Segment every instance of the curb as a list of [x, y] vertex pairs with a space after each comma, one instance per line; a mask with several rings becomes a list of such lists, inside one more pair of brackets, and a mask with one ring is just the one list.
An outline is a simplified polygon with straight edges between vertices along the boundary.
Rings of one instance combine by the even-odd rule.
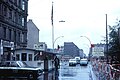
[[90, 80], [97, 80], [97, 78], [95, 74], [92, 69], [92, 67], [93, 66], [89, 65], [90, 73], [89, 78], [90, 76]]

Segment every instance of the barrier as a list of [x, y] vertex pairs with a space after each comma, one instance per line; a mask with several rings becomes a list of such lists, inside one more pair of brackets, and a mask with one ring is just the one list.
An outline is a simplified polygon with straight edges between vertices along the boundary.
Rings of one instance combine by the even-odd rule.
[[107, 62], [102, 62], [97, 60], [93, 60], [92, 64], [91, 62], [93, 71], [98, 79], [99, 80], [120, 80], [120, 69], [119, 71], [120, 68], [120, 63], [119, 65], [115, 65], [116, 66], [118, 66], [119, 68], [119, 69], [114, 68], [114, 65], [110, 65], [110, 64], [105, 63]]

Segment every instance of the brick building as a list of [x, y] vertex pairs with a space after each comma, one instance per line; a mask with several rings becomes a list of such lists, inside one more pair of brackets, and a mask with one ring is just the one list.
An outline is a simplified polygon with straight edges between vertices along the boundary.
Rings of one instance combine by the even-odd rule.
[[5, 61], [6, 60], [11, 60], [12, 58], [13, 53], [11, 51], [14, 49], [22, 47], [26, 47], [27, 45], [27, 23], [28, 7], [28, 0], [0, 0], [0, 61], [3, 57]]

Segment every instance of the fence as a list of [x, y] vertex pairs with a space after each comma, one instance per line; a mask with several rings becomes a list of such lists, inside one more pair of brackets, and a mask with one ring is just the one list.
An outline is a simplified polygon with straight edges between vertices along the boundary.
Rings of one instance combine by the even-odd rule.
[[[117, 64], [112, 65], [105, 63], [107, 62], [97, 60], [93, 59], [95, 60], [91, 60], [93, 61], [91, 62], [93, 71], [95, 74], [98, 80], [120, 80], [120, 69], [119, 71], [120, 67], [120, 64], [116, 65]], [[117, 69], [116, 67], [117, 65]]]

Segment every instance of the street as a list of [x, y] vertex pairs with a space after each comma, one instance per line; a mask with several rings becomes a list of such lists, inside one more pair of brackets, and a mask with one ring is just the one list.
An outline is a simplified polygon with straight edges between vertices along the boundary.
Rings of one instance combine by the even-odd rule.
[[[66, 64], [64, 61], [62, 64], [61, 62], [60, 70], [59, 68], [58, 72], [53, 71], [48, 74], [46, 72], [46, 74], [41, 76], [40, 78], [39, 76], [39, 80], [95, 80], [95, 79], [92, 72], [91, 71], [92, 69], [89, 63], [88, 66], [80, 66], [79, 64], [75, 66], [69, 66], [67, 61]], [[54, 76], [55, 75], [57, 76]]]
[[[63, 62], [62, 64], [61, 62], [60, 70], [59, 68], [58, 72], [52, 71], [44, 73], [45, 74], [40, 76], [39, 75], [38, 80], [94, 80], [93, 77], [93, 73], [92, 75], [91, 70], [92, 70], [90, 64], [87, 65], [89, 66], [80, 66], [79, 64], [75, 66], [70, 66], [69, 67], [68, 62]], [[14, 80], [26, 80], [28, 79], [23, 79], [25, 78], [21, 79], [15, 78]], [[13, 80], [13, 79], [14, 78], [10, 79], [8, 80]]]

